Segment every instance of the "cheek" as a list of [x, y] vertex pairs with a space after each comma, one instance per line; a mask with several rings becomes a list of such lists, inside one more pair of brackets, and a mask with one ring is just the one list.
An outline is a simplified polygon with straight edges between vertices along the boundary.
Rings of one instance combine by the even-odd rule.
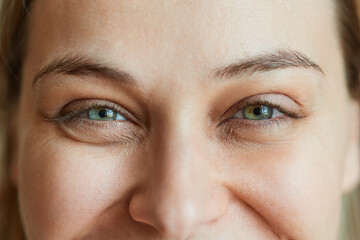
[[33, 131], [24, 138], [19, 165], [19, 196], [21, 212], [25, 228], [30, 239], [57, 239], [60, 235], [62, 239], [69, 239], [90, 226], [92, 220], [105, 213], [109, 207], [115, 204], [120, 205], [126, 202], [130, 190], [140, 176], [142, 167], [133, 159], [139, 159], [130, 151], [123, 151], [123, 145], [110, 149], [85, 145], [60, 137], [50, 137], [55, 135], [44, 132], [42, 135], [40, 131]]
[[[339, 158], [334, 154], [338, 149], [328, 150], [319, 136], [300, 134], [288, 142], [275, 143], [270, 146], [264, 146], [253, 151], [239, 152], [230, 156], [231, 162], [229, 170], [231, 178], [228, 179], [229, 185], [240, 201], [245, 203], [262, 218], [273, 227], [276, 232], [298, 239], [331, 239], [336, 233], [340, 201], [340, 185]], [[331, 145], [330, 141], [328, 140], [327, 144]]]

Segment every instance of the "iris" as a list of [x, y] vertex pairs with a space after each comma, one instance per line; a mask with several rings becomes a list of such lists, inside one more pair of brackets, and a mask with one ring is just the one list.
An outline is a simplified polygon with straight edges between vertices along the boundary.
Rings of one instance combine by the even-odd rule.
[[271, 107], [264, 105], [252, 105], [245, 107], [243, 110], [243, 114], [244, 118], [251, 120], [261, 120], [268, 119], [272, 118], [273, 113], [273, 109]]
[[90, 120], [105, 121], [121, 120], [125, 120], [125, 118], [121, 115], [115, 111], [111, 109], [107, 108], [92, 108], [87, 111], [87, 116]]

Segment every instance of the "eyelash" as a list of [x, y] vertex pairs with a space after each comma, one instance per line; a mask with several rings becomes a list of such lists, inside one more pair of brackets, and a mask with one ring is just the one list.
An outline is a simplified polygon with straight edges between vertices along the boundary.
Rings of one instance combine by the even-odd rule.
[[[281, 124], [287, 123], [291, 119], [299, 119], [305, 117], [297, 113], [290, 111], [286, 108], [280, 104], [274, 103], [265, 99], [252, 100], [245, 102], [245, 100], [239, 102], [225, 112], [220, 118], [224, 118], [224, 115], [231, 116], [219, 122], [219, 125], [227, 123], [231, 125], [232, 128], [253, 128], [258, 130], [265, 129], [270, 129], [275, 126], [281, 126]], [[73, 121], [74, 123], [79, 121], [75, 121], [80, 119], [82, 124], [89, 124], [100, 127], [112, 126], [114, 123], [130, 121], [134, 120], [134, 116], [133, 116], [128, 112], [114, 103], [102, 100], [98, 102], [92, 103], [85, 107], [80, 107], [68, 113], [58, 116], [54, 118], [45, 118], [47, 120], [58, 123], [64, 123]], [[245, 108], [254, 105], [264, 105], [273, 108], [277, 109], [281, 113], [285, 115], [278, 117], [265, 120], [253, 120], [242, 118], [231, 118], [239, 111], [241, 111]], [[82, 114], [88, 111], [93, 108], [108, 108], [118, 113], [128, 120], [99, 121], [78, 117]], [[231, 111], [231, 115], [227, 112]], [[228, 128], [229, 126], [225, 127]]]
[[[264, 129], [270, 129], [276, 126], [280, 128], [281, 124], [288, 123], [292, 119], [300, 119], [305, 117], [298, 113], [289, 110], [284, 106], [280, 104], [269, 101], [264, 99], [252, 100], [246, 102], [242, 101], [236, 104], [224, 113], [222, 117], [230, 115], [230, 117], [228, 117], [219, 123], [219, 125], [226, 123], [230, 123], [231, 125], [235, 125], [235, 127], [242, 128], [254, 128], [259, 130]], [[264, 105], [276, 109], [281, 113], [285, 115], [281, 116], [264, 120], [252, 120], [244, 118], [232, 118], [235, 114], [247, 107], [254, 105]], [[233, 114], [229, 115], [229, 111]]]
[[[102, 100], [99, 102], [92, 103], [84, 107], [80, 107], [68, 113], [64, 114], [59, 114], [61, 115], [54, 118], [47, 118], [45, 119], [53, 122], [62, 123], [70, 121], [75, 119], [76, 118], [81, 119], [84, 121], [92, 122], [93, 123], [100, 124], [105, 125], [103, 124], [110, 125], [108, 124], [115, 121], [118, 122], [130, 121], [135, 118], [129, 113], [125, 110], [121, 108], [116, 104], [106, 101]], [[103, 121], [97, 121], [89, 119], [78, 117], [82, 114], [85, 113], [91, 109], [93, 108], [107, 108], [113, 110], [121, 115], [128, 120], [123, 120]]]

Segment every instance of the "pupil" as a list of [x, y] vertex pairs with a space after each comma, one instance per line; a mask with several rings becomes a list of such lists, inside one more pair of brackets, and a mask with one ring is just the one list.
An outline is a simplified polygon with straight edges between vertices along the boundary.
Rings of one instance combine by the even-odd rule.
[[260, 108], [255, 108], [253, 111], [254, 115], [258, 116], [262, 114], [262, 109]]
[[101, 118], [105, 118], [107, 115], [107, 111], [105, 110], [100, 110], [98, 114]]

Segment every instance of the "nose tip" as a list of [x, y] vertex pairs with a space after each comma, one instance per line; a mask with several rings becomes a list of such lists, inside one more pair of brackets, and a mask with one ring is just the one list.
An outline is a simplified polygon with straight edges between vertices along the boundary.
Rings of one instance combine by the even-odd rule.
[[183, 239], [191, 234], [191, 233], [198, 223], [196, 211], [192, 205], [187, 203], [182, 203], [180, 208], [178, 203], [176, 208], [173, 207], [166, 212], [158, 213], [158, 215], [160, 230], [165, 237], [169, 239]]
[[173, 203], [172, 206], [164, 206], [168, 203], [154, 202], [152, 203], [148, 202], [148, 207], [143, 205], [145, 200], [139, 196], [131, 202], [130, 209], [130, 213], [133, 219], [138, 222], [144, 223], [158, 230], [165, 239], [183, 239], [190, 234], [191, 230], [196, 223], [196, 215], [194, 209], [191, 205], [185, 203], [179, 204]]
[[[211, 189], [212, 192], [209, 192], [210, 189], [199, 191], [195, 191], [183, 188], [174, 190], [172, 189], [158, 189], [154, 191], [144, 191], [134, 194], [130, 203], [129, 209], [131, 217], [137, 222], [143, 223], [158, 230], [164, 239], [179, 240], [188, 238], [203, 226], [207, 225], [223, 216], [227, 209], [228, 203], [227, 195], [222, 192]], [[209, 198], [210, 194], [213, 197]]]
[[157, 201], [152, 203], [148, 202], [148, 207], [144, 206], [143, 201], [147, 201], [139, 196], [131, 202], [130, 209], [130, 213], [133, 219], [138, 222], [144, 223], [158, 230], [165, 239], [183, 239], [192, 232], [192, 228], [196, 226], [198, 221], [194, 207], [187, 203], [178, 203], [172, 202], [171, 206], [165, 206], [165, 204], [171, 204]]

